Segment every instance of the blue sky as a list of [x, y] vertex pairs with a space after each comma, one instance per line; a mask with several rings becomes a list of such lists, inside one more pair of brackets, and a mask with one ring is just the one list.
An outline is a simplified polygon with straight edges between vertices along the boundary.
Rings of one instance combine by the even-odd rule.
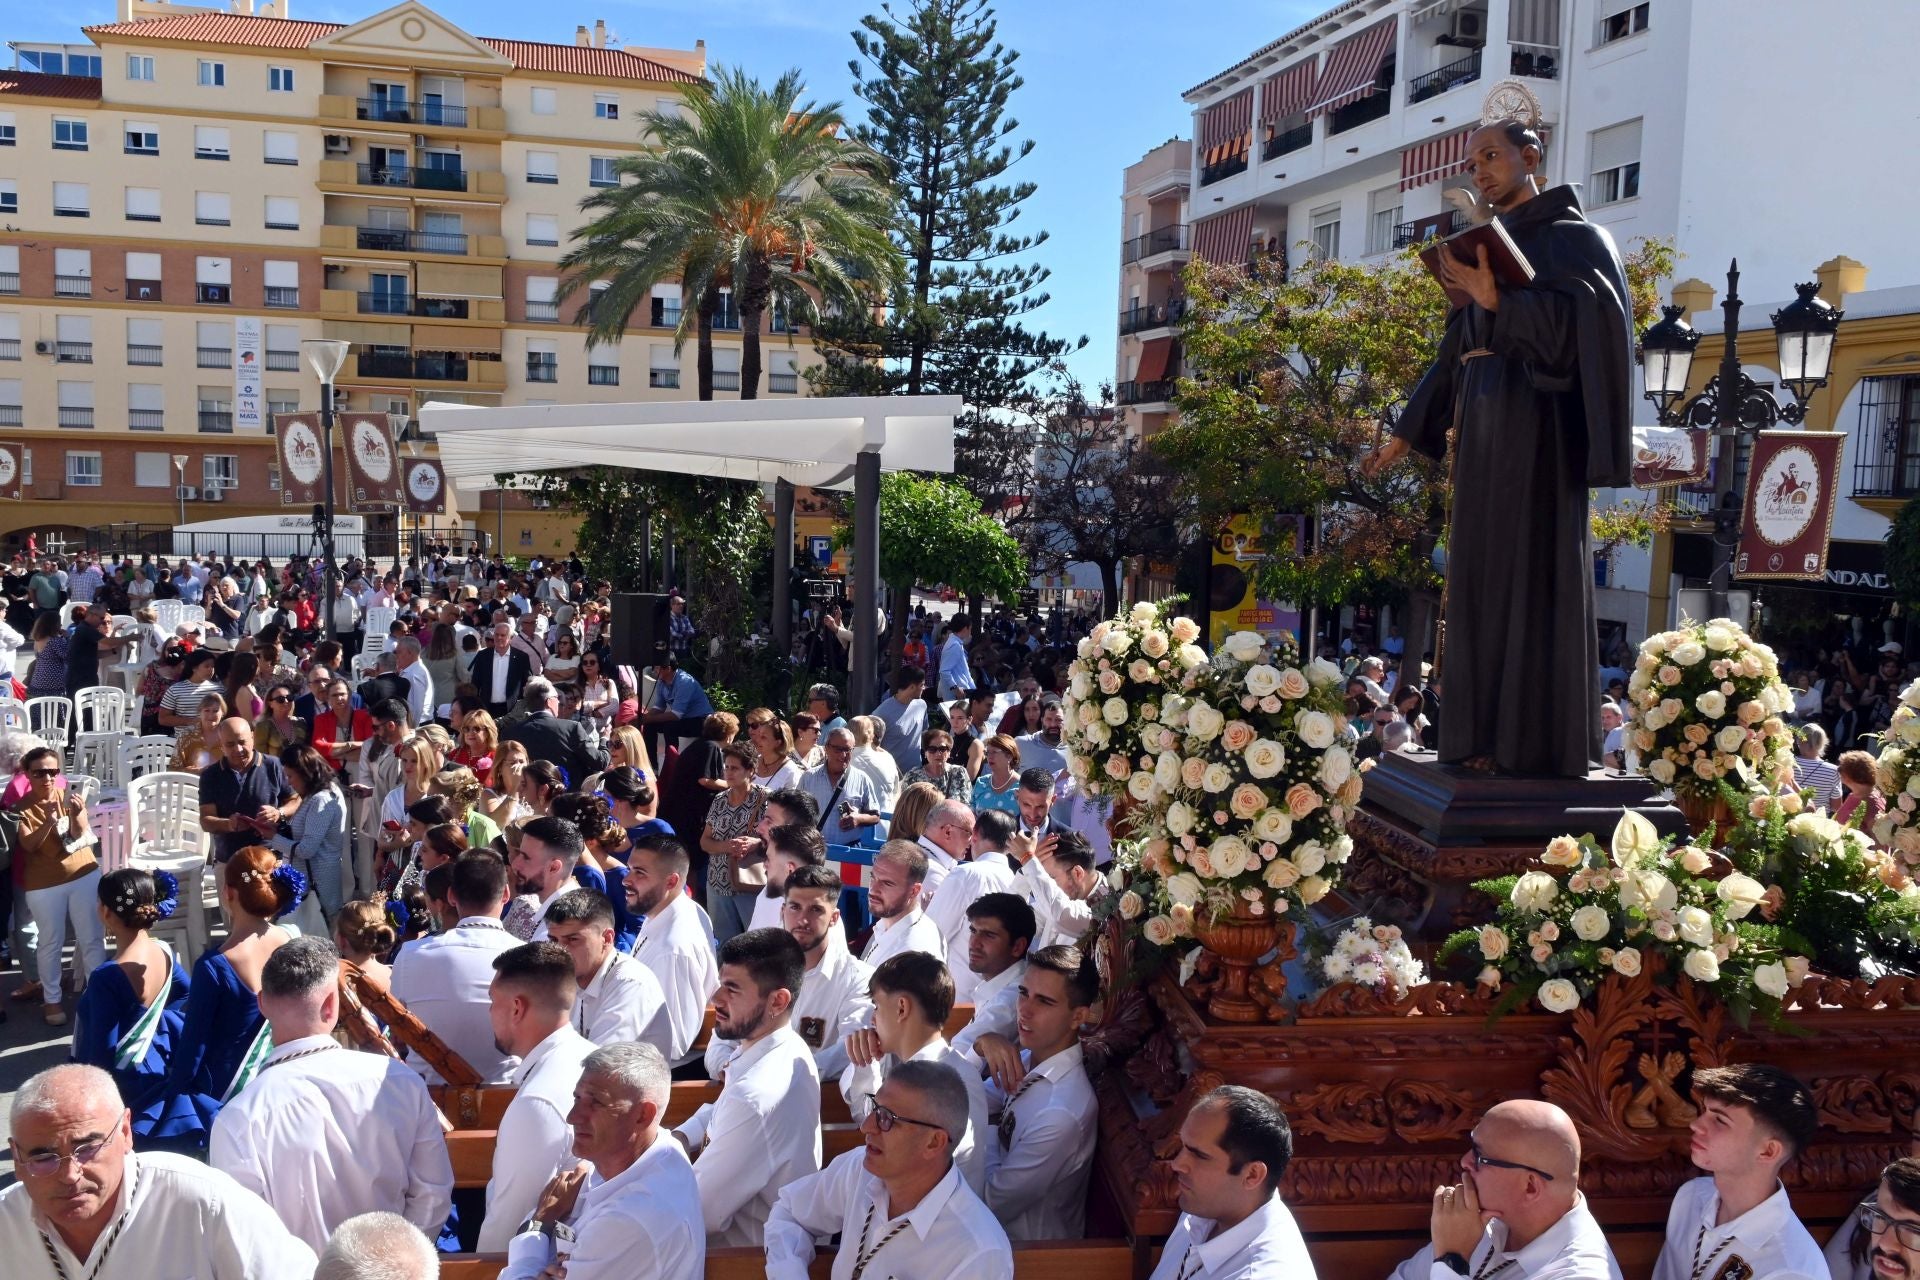
[[[1200, 10], [1139, 0], [1003, 0], [997, 5], [1000, 41], [1021, 54], [1018, 66], [1027, 83], [1013, 98], [1011, 112], [1037, 147], [1014, 171], [1039, 185], [1016, 225], [1051, 235], [1036, 257], [1051, 270], [1050, 300], [1033, 321], [1056, 336], [1088, 336], [1088, 345], [1071, 360], [1073, 371], [1091, 386], [1112, 379], [1116, 340], [1120, 171], [1149, 148], [1191, 127], [1181, 91], [1332, 5], [1330, 0], [1215, 0]], [[601, 18], [628, 44], [687, 48], [704, 37], [711, 62], [738, 63], [769, 82], [790, 65], [802, 68], [816, 97], [845, 99], [855, 109], [847, 63], [855, 54], [849, 32], [878, 4], [870, 0], [585, 0], [541, 17], [508, 0], [428, 0], [431, 7], [476, 35], [570, 43], [575, 25]], [[115, 0], [70, 0], [64, 5], [10, 5], [0, 33], [10, 40], [77, 40], [80, 25], [115, 20]], [[292, 17], [349, 23], [386, 7], [378, 1], [291, 0]]]

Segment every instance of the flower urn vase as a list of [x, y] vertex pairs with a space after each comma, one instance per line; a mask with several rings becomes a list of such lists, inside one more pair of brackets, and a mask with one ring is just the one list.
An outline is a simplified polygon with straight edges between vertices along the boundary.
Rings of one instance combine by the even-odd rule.
[[1207, 1012], [1218, 1021], [1251, 1024], [1268, 1020], [1266, 1012], [1253, 994], [1252, 984], [1258, 962], [1282, 942], [1278, 931], [1285, 927], [1290, 938], [1293, 925], [1270, 914], [1253, 915], [1242, 910], [1210, 920], [1195, 918], [1194, 937], [1218, 960], [1219, 976], [1208, 995]]
[[1714, 830], [1727, 831], [1734, 827], [1735, 819], [1724, 797], [1718, 794], [1700, 795], [1684, 790], [1675, 790], [1675, 804], [1684, 817], [1690, 834], [1695, 837], [1705, 837], [1711, 844]]

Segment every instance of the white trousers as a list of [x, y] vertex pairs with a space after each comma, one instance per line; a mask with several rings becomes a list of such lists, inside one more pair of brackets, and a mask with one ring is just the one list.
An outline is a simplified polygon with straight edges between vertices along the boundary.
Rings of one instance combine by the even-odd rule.
[[76, 944], [75, 975], [82, 980], [106, 960], [104, 928], [96, 911], [101, 874], [97, 869], [67, 884], [25, 892], [25, 902], [38, 931], [36, 954], [40, 982], [44, 988], [43, 1000], [49, 1004], [60, 1003], [63, 993], [61, 983], [62, 955], [70, 923]]

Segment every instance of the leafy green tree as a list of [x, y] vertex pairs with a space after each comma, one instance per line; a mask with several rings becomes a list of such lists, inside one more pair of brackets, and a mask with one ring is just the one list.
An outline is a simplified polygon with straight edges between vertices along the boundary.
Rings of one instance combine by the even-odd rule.
[[1902, 507], [1890, 525], [1886, 538], [1886, 560], [1893, 593], [1909, 609], [1920, 609], [1920, 498], [1910, 498]]
[[880, 157], [848, 137], [839, 104], [802, 101], [803, 83], [798, 70], [787, 71], [769, 91], [739, 68], [724, 68], [685, 96], [686, 116], [652, 111], [640, 115], [642, 136], [652, 149], [616, 160], [618, 183], [581, 201], [589, 221], [576, 232], [577, 244], [561, 259], [563, 300], [597, 285], [577, 312], [593, 343], [619, 342], [636, 307], [647, 306], [655, 283], [678, 279], [686, 299], [675, 335], [677, 351], [691, 335], [697, 341], [698, 399], [713, 398], [712, 334], [724, 287], [731, 287], [743, 334], [740, 397], [755, 398], [761, 370], [761, 326], [771, 305], [791, 321], [818, 324], [821, 299], [858, 312], [898, 280], [903, 266], [890, 236], [894, 198]]

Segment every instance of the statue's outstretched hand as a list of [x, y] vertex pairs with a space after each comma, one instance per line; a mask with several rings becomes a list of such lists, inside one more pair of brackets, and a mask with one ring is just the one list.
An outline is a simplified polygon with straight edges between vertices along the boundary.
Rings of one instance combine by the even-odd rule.
[[1387, 441], [1367, 454], [1360, 462], [1361, 473], [1365, 478], [1372, 479], [1386, 469], [1402, 460], [1410, 450], [1409, 441], [1399, 437], [1390, 437]]

